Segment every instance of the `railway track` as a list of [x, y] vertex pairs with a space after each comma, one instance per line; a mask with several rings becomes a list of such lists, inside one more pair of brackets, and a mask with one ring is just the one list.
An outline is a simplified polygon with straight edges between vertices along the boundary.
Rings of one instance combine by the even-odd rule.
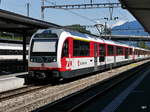
[[104, 95], [107, 92], [117, 86], [124, 81], [132, 77], [136, 74], [143, 69], [144, 69], [150, 64], [148, 63], [147, 63], [143, 65], [130, 70], [121, 74], [116, 77], [112, 78], [111, 80], [107, 80], [102, 83], [98, 83], [94, 85], [89, 88], [83, 90], [77, 93], [64, 98], [64, 99], [59, 100], [53, 103], [47, 105], [43, 107], [36, 110], [34, 111], [41, 112], [72, 112], [80, 112], [81, 108], [83, 107], [90, 102], [92, 102], [96, 97]]
[[[139, 62], [136, 64], [132, 65], [127, 65], [126, 67], [116, 68], [114, 73], [113, 70], [111, 71], [104, 72], [100, 74], [95, 75], [81, 79], [67, 83], [59, 85], [52, 86], [50, 85], [45, 85], [41, 87], [36, 86], [31, 89], [27, 90], [28, 89], [22, 90], [26, 92], [15, 93], [15, 94], [12, 92], [9, 92], [14, 94], [10, 95], [1, 96], [1, 99], [4, 99], [0, 101], [0, 111], [14, 112], [26, 112], [34, 110], [40, 107], [49, 103], [53, 104], [53, 105], [58, 102], [60, 102], [59, 98], [63, 100], [66, 99], [75, 95], [81, 94], [82, 95], [78, 101], [84, 101], [86, 100], [81, 98], [89, 98], [84, 96], [83, 91], [87, 91], [95, 86], [99, 86], [99, 84], [105, 83], [105, 87], [104, 85], [103, 88], [99, 88], [100, 91], [104, 90], [108, 85], [107, 80], [109, 79], [107, 78], [113, 77], [110, 79], [116, 79], [115, 77], [120, 75], [118, 74], [121, 73], [123, 69], [130, 69], [133, 67], [133, 68], [138, 65], [140, 65], [144, 63], [146, 63], [149, 61], [142, 61], [144, 62]], [[70, 100], [68, 102], [72, 101], [74, 100]], [[76, 104], [80, 104], [79, 102]], [[52, 109], [51, 112], [53, 112]], [[67, 112], [66, 109], [65, 112]], [[114, 75], [115, 74], [116, 74], [116, 76]], [[74, 107], [76, 106], [71, 106]], [[70, 106], [69, 108], [71, 109]], [[123, 70], [125, 71], [127, 70]], [[68, 107], [67, 105], [66, 107]], [[55, 103], [52, 103], [53, 102]]]
[[0, 102], [4, 101], [17, 97], [27, 94], [33, 92], [40, 91], [38, 90], [44, 89], [51, 86], [52, 85], [35, 86], [37, 85], [28, 85], [30, 86], [25, 86], [21, 88], [18, 88], [16, 89], [3, 92], [0, 93]]

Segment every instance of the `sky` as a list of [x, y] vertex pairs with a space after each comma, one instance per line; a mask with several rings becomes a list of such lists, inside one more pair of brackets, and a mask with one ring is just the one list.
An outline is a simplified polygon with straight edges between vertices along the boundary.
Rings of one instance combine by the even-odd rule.
[[[45, 9], [45, 16], [44, 20], [50, 22], [61, 25], [70, 25], [74, 24], [89, 25], [93, 25], [98, 23], [100, 24], [104, 24], [106, 21], [108, 25], [108, 26], [112, 27], [125, 23], [125, 22], [134, 21], [135, 19], [129, 12], [124, 9], [120, 8], [114, 8], [113, 11], [113, 17], [119, 17], [118, 20], [109, 21], [102, 19], [105, 17], [109, 18], [109, 9], [104, 8], [100, 8], [98, 9], [90, 9], [82, 10], [84, 9], [73, 10], [69, 10], [51, 9]], [[30, 17], [36, 18], [37, 19], [41, 19], [41, 0], [1, 0], [0, 8], [6, 10], [20, 14], [27, 16], [27, 2], [31, 3], [30, 4]], [[51, 5], [55, 4], [58, 5], [75, 4], [79, 4], [90, 3], [91, 0], [45, 0], [45, 5]], [[117, 0], [93, 0], [93, 3], [110, 3], [115, 2], [113, 3], [120, 2]]]

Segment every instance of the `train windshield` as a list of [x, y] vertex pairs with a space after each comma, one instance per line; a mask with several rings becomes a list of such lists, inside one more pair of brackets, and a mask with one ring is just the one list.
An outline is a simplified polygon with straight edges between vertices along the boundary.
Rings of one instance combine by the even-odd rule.
[[33, 46], [32, 52], [56, 52], [56, 41], [52, 40], [54, 41], [50, 40], [41, 40], [39, 41], [34, 41]]
[[32, 42], [32, 43], [31, 47], [32, 45], [31, 49], [32, 47], [31, 52], [33, 55], [50, 55], [48, 56], [52, 55], [56, 55], [57, 49], [57, 41], [59, 40], [55, 39], [34, 39]]

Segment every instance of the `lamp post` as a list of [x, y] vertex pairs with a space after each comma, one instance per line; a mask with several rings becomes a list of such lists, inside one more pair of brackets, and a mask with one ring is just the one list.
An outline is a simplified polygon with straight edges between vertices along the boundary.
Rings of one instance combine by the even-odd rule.
[[44, 0], [41, 0], [41, 19], [44, 20]]

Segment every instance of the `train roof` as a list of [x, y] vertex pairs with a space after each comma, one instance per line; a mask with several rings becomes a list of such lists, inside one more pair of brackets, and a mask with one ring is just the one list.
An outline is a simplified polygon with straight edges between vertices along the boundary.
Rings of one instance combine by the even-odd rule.
[[65, 30], [64, 31], [70, 34], [70, 36], [77, 38], [81, 38], [86, 40], [93, 41], [97, 42], [110, 44], [113, 45], [118, 45], [128, 47], [130, 46], [122, 43], [118, 43], [120, 42], [110, 40], [106, 40], [100, 37], [87, 34], [85, 34], [77, 32], [69, 31], [69, 32]]
[[146, 49], [138, 47], [134, 47], [134, 49], [141, 50], [143, 50], [150, 51], [149, 49]]
[[62, 29], [50, 28], [48, 29], [42, 29], [37, 31], [36, 33], [40, 33], [49, 32], [49, 31], [53, 33], [55, 33], [59, 36], [57, 37], [60, 37], [60, 35], [65, 34], [68, 36], [72, 37], [76, 39], [88, 41], [93, 41], [103, 43], [111, 44], [112, 45], [121, 46], [134, 48], [139, 49], [147, 50], [150, 51], [148, 49], [138, 48], [140, 47], [131, 46], [126, 44], [111, 40], [107, 40], [97, 36], [86, 34], [81, 33], [76, 31], [74, 31], [67, 29]]

